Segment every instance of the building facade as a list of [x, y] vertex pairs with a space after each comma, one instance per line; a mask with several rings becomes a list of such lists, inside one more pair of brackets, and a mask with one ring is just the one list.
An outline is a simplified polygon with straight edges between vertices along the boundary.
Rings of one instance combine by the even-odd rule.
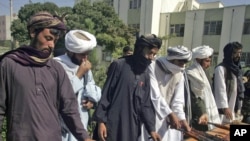
[[183, 45], [188, 47], [191, 49], [197, 46], [204, 45], [208, 45], [214, 49], [216, 58], [215, 63], [222, 61], [223, 55], [223, 49], [225, 45], [229, 42], [237, 41], [243, 44], [242, 64], [244, 65], [250, 66], [250, 29], [250, 5], [240, 5], [238, 6], [225, 7], [219, 8], [203, 9], [187, 11], [183, 12], [161, 13], [160, 23], [159, 28], [159, 36], [168, 36], [169, 38], [164, 41], [164, 46], [167, 47], [179, 45]]
[[10, 20], [11, 22], [10, 16], [6, 16], [2, 15], [4, 16], [0, 16], [0, 41], [3, 40], [11, 40], [11, 33], [10, 28], [11, 24]]

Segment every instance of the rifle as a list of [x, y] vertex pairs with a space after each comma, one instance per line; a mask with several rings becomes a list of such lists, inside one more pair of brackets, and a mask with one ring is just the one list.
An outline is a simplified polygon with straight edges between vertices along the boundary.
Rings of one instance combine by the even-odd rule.
[[209, 124], [210, 124], [215, 126], [219, 128], [225, 129], [226, 130], [230, 130], [230, 126], [227, 126], [220, 124], [209, 122], [206, 123]]

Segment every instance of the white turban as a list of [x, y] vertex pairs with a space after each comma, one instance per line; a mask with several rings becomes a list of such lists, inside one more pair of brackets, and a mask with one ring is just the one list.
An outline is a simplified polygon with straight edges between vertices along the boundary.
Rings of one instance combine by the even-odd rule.
[[168, 59], [166, 60], [174, 60], [176, 59], [181, 60], [185, 59], [189, 61], [191, 60], [192, 56], [192, 52], [187, 49], [189, 48], [182, 46], [177, 46], [175, 47], [169, 47], [167, 50], [167, 54], [168, 54], [166, 58]]
[[83, 53], [92, 50], [95, 46], [96, 48], [97, 42], [95, 36], [88, 32], [81, 30], [72, 30], [68, 32], [65, 37], [65, 45], [68, 51], [69, 50], [70, 52], [79, 53]]
[[193, 48], [192, 52], [193, 54], [193, 58], [197, 58], [202, 59], [207, 58], [212, 55], [214, 50], [212, 50], [214, 49], [209, 47], [209, 46], [204, 45], [202, 46], [198, 46], [200, 47]]

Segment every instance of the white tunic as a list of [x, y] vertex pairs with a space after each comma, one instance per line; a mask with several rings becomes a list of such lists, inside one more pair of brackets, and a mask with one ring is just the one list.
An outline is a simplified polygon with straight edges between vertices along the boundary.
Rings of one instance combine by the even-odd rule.
[[[84, 78], [79, 79], [78, 76], [76, 76], [77, 71], [79, 66], [72, 63], [69, 57], [65, 54], [54, 58], [56, 60], [62, 65], [66, 72], [70, 80], [74, 91], [77, 97], [78, 104], [79, 108], [80, 117], [85, 129], [87, 130], [87, 128], [89, 117], [88, 110], [84, 108], [82, 108], [82, 100], [84, 99], [88, 99], [92, 101], [97, 103], [100, 100], [101, 96], [101, 90], [97, 85], [96, 87], [95, 82], [93, 78], [92, 72], [89, 70], [87, 74], [85, 74], [87, 79], [84, 80]], [[71, 133], [70, 134], [66, 136], [70, 136], [62, 139], [65, 141], [77, 141]]]
[[[233, 76], [233, 83], [234, 81], [233, 87], [234, 85], [233, 91], [231, 91], [231, 96], [229, 100], [228, 101], [227, 95], [225, 79], [226, 74], [226, 70], [223, 66], [219, 66], [215, 68], [214, 75], [214, 92], [216, 103], [218, 108], [229, 108], [232, 112], [233, 116], [233, 120], [235, 119], [234, 112], [235, 103], [237, 94], [237, 82], [236, 77], [235, 75], [231, 75]], [[221, 117], [222, 123], [227, 123], [232, 122], [223, 115], [220, 115]]]
[[[170, 73], [164, 73], [161, 77], [157, 77], [155, 76], [160, 74], [155, 74], [155, 62], [151, 62], [153, 63], [149, 66], [150, 73], [151, 93], [151, 99], [155, 108], [156, 112], [156, 130], [161, 136], [163, 141], [180, 141], [184, 138], [183, 137], [182, 133], [179, 131], [174, 129], [170, 129], [168, 124], [169, 120], [167, 121], [166, 119], [169, 114], [173, 112], [176, 114], [180, 121], [181, 120], [185, 120], [184, 105], [184, 77], [182, 72], [181, 72], [184, 68], [182, 69], [176, 65], [172, 64], [166, 60], [166, 64], [164, 65], [168, 67], [167, 69], [172, 72]], [[167, 103], [168, 95], [171, 95], [171, 94], [166, 94], [169, 92], [169, 88], [165, 92], [164, 90], [164, 86], [162, 89], [160, 85], [163, 84], [161, 83], [168, 85], [169, 82], [171, 86], [169, 86], [173, 94], [172, 95], [172, 98], [170, 98], [170, 103]], [[178, 81], [175, 84], [174, 87], [170, 81], [173, 76], [173, 74], [178, 75], [180, 76]], [[141, 138], [140, 141], [146, 141], [149, 139], [147, 139], [149, 135], [145, 135], [146, 131], [144, 130], [143, 129], [144, 138]]]
[[[196, 98], [200, 97], [201, 99], [205, 101], [206, 112], [208, 116], [208, 121], [213, 123], [217, 123], [220, 124], [221, 122], [215, 100], [211, 89], [210, 84], [204, 71], [199, 63], [198, 64], [196, 60], [194, 60], [193, 64], [188, 68], [187, 69], [188, 78], [190, 82], [192, 92], [195, 94]], [[209, 125], [208, 126], [209, 130], [213, 129], [214, 127], [215, 126]], [[194, 112], [196, 111], [191, 111]]]

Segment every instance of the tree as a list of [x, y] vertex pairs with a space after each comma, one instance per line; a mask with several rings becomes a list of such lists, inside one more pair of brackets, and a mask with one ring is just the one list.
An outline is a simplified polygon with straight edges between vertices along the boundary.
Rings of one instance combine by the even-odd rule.
[[70, 16], [69, 17], [69, 18], [72, 23], [68, 25], [73, 27], [70, 28], [78, 28], [87, 30], [96, 35], [97, 40], [99, 45], [103, 46], [104, 44], [106, 48], [106, 50], [113, 52], [115, 51], [115, 48], [122, 48], [126, 45], [130, 45], [134, 43], [134, 40], [135, 30], [130, 28], [123, 23], [115, 12], [113, 7], [104, 2], [96, 2], [91, 5], [91, 3], [86, 0], [82, 0], [82, 1], [73, 7], [73, 11], [74, 15]]
[[55, 14], [58, 12], [60, 12], [59, 8], [56, 4], [49, 2], [47, 2], [43, 4], [41, 3], [27, 4], [22, 7], [21, 8], [18, 13], [18, 19], [17, 19], [12, 22], [11, 29], [11, 34], [15, 40], [19, 42], [21, 45], [24, 44], [28, 44], [29, 42], [29, 37], [27, 29], [27, 23], [30, 17], [30, 16], [39, 11], [47, 11], [53, 14]]

